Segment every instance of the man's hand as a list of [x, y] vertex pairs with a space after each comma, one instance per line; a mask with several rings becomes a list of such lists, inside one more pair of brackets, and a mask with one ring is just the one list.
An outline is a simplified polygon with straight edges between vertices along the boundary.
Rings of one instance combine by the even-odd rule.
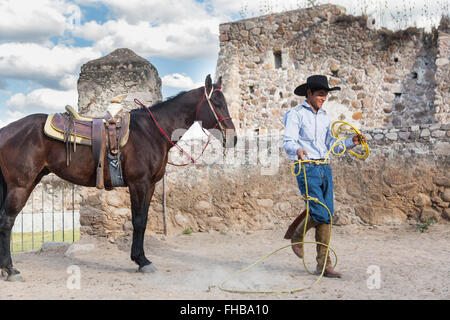
[[303, 161], [306, 159], [304, 158], [309, 156], [308, 155], [305, 149], [299, 148], [298, 147], [297, 152], [298, 158], [302, 160]]
[[366, 138], [362, 133], [354, 136], [353, 136], [352, 140], [355, 145], [360, 145], [362, 141], [363, 142], [367, 142]]

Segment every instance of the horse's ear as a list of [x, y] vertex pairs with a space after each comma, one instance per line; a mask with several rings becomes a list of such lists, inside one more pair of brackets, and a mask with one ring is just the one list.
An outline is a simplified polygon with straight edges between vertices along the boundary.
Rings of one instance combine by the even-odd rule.
[[212, 89], [212, 80], [210, 74], [208, 74], [205, 80], [205, 88], [207, 93], [210, 93]]
[[219, 76], [218, 81], [217, 79], [216, 86], [219, 88], [223, 87], [222, 86], [222, 76]]

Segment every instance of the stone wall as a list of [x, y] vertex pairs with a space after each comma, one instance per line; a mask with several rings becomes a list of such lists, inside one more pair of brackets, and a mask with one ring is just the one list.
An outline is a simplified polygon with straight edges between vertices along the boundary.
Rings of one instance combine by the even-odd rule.
[[359, 161], [349, 156], [337, 159], [337, 166], [343, 165], [341, 169], [335, 170], [335, 195], [338, 206], [337, 214], [339, 223], [347, 223], [357, 217], [364, 223], [379, 225], [388, 224], [399, 224], [409, 221], [414, 223], [420, 221], [425, 222], [430, 218], [434, 218], [436, 222], [445, 222], [450, 220], [449, 198], [450, 194], [450, 160], [450, 124], [426, 124], [390, 129], [373, 129], [366, 132], [371, 151], [371, 155], [369, 161]]
[[42, 212], [53, 212], [51, 211], [61, 212], [62, 210], [69, 211], [73, 209], [79, 210], [80, 202], [79, 194], [82, 187], [75, 185], [73, 185], [59, 178], [53, 174], [44, 176], [39, 184], [34, 189], [22, 211], [25, 213]]
[[[332, 120], [346, 120], [366, 133], [371, 151], [370, 157], [363, 161], [346, 154], [332, 160], [335, 196], [335, 224], [391, 225], [424, 222], [431, 218], [444, 224], [450, 220], [450, 136], [448, 96], [449, 86], [449, 31], [444, 20], [438, 32], [427, 34], [415, 28], [393, 33], [386, 30], [375, 31], [368, 29], [364, 18], [348, 16], [342, 7], [326, 5], [320, 7], [264, 16], [220, 25], [220, 49], [216, 74], [223, 77], [223, 88], [233, 120], [238, 128], [238, 146], [223, 155], [219, 141], [214, 140], [198, 164], [184, 167], [167, 166], [166, 185], [166, 221], [169, 234], [188, 229], [195, 231], [245, 231], [271, 228], [276, 225], [287, 225], [305, 208], [282, 146], [283, 114], [301, 101], [292, 91], [311, 74], [321, 73], [329, 76], [331, 84], [342, 86], [342, 91], [331, 94], [325, 106]], [[130, 205], [126, 188], [118, 188], [114, 191], [84, 192], [80, 212], [82, 232], [114, 239], [132, 232]], [[159, 181], [150, 207], [147, 231], [163, 233], [163, 186]], [[202, 142], [190, 141], [182, 147], [196, 157], [200, 154]], [[182, 163], [188, 161], [173, 151], [170, 158], [173, 162]], [[118, 86], [103, 79], [106, 89]]]
[[[81, 114], [92, 116], [103, 116], [112, 98], [125, 93], [127, 97], [121, 103], [125, 110], [131, 110], [140, 107], [133, 102], [135, 97], [146, 105], [151, 105], [162, 99], [161, 86], [161, 80], [155, 67], [147, 60], [139, 56], [129, 49], [118, 49], [103, 57], [88, 62], [82, 66], [78, 84], [79, 99], [78, 104], [78, 109]], [[108, 192], [94, 188], [80, 188], [80, 218], [81, 232], [101, 236], [106, 236], [112, 239], [117, 235], [116, 228], [119, 224], [121, 229], [126, 221], [131, 220], [130, 202], [127, 188], [119, 188]]]
[[436, 117], [437, 121], [444, 123], [449, 123], [450, 107], [449, 95], [450, 89], [450, 37], [449, 18], [446, 19], [442, 19], [439, 30], [438, 41], [438, 51], [436, 63], [437, 68], [435, 77], [436, 81], [435, 97]]
[[[277, 225], [288, 225], [305, 207], [282, 146], [281, 133], [275, 133], [269, 137], [240, 137], [237, 148], [222, 156], [219, 142], [208, 148], [198, 164], [184, 167], [168, 166], [166, 178], [166, 219], [168, 234], [179, 233], [186, 229], [198, 232], [213, 230], [224, 232], [269, 229]], [[450, 125], [426, 124], [389, 129], [370, 129], [365, 132], [370, 146], [370, 157], [364, 161], [347, 154], [332, 159], [335, 199], [335, 224], [390, 225], [425, 222], [431, 218], [440, 223], [449, 223], [450, 216]], [[114, 191], [103, 193], [102, 198], [108, 205], [106, 218], [92, 209], [92, 215], [81, 214], [89, 219], [82, 223], [87, 231], [114, 239], [122, 235], [130, 235], [132, 231], [128, 199], [123, 198], [123, 203]], [[148, 232], [163, 233], [162, 183], [158, 182], [149, 212]], [[182, 159], [174, 155], [172, 160], [182, 163]]]
[[344, 8], [332, 5], [323, 5], [317, 7], [267, 15], [259, 17], [220, 25], [220, 50], [216, 74], [223, 76], [225, 93], [228, 99], [233, 116], [239, 123], [238, 127], [243, 129], [270, 128], [282, 128], [282, 115], [290, 108], [299, 103], [299, 98], [293, 94], [295, 87], [304, 82], [310, 74], [328, 74], [332, 86], [340, 86], [342, 90], [331, 94], [327, 103], [327, 109], [332, 119], [350, 121], [357, 127], [365, 128], [406, 126], [420, 123], [449, 122], [448, 91], [449, 67], [448, 54], [450, 46], [447, 23], [443, 20], [439, 31], [428, 34], [421, 29], [411, 28], [393, 33], [388, 30], [372, 30], [366, 27], [366, 18], [346, 15]]
[[155, 67], [147, 60], [137, 55], [130, 49], [123, 48], [118, 49], [103, 57], [88, 62], [81, 67], [81, 71], [78, 83], [78, 109], [81, 114], [92, 116], [103, 116], [111, 99], [121, 94], [127, 93], [128, 95], [122, 103], [125, 109], [129, 110], [137, 108], [133, 98], [137, 98], [146, 105], [150, 105], [162, 99], [161, 88], [161, 80]]

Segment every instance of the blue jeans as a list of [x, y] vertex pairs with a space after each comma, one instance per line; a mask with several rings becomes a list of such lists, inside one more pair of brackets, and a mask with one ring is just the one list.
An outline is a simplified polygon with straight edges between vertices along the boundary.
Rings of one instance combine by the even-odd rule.
[[[327, 164], [325, 165], [305, 164], [306, 175], [307, 179], [308, 195], [317, 199], [325, 205], [327, 206], [332, 216], [334, 212], [333, 188], [332, 173], [331, 167]], [[309, 213], [313, 221], [320, 223], [330, 223], [330, 218], [327, 209], [317, 202], [310, 200], [309, 203]], [[300, 173], [296, 176], [297, 180], [298, 186], [302, 195], [306, 194], [305, 180], [303, 170], [303, 168], [296, 164], [295, 169], [295, 174]]]

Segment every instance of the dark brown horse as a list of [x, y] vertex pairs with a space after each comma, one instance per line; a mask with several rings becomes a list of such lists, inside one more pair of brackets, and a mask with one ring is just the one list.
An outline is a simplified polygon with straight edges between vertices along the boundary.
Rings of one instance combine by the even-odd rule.
[[[155, 104], [150, 109], [156, 120], [157, 124], [145, 108], [130, 111], [130, 130], [128, 142], [121, 151], [122, 155], [123, 180], [129, 189], [132, 213], [133, 235], [131, 251], [131, 260], [138, 264], [140, 272], [153, 272], [155, 268], [145, 255], [143, 245], [149, 206], [157, 182], [163, 177], [168, 159], [168, 152], [173, 145], [157, 126], [164, 130], [169, 138], [176, 129], [187, 129], [196, 121], [200, 121], [203, 128], [208, 129], [214, 128], [220, 123], [224, 146], [228, 135], [223, 131], [231, 131], [233, 135], [232, 145], [236, 145], [235, 127], [231, 120], [224, 95], [220, 90], [221, 78], [213, 85], [209, 75], [207, 75], [204, 87], [181, 93], [166, 101]], [[71, 155], [72, 159], [67, 166], [65, 144], [44, 136], [44, 126], [47, 114], [33, 114], [11, 123], [0, 130], [0, 268], [9, 280], [21, 280], [20, 272], [13, 267], [10, 251], [10, 237], [15, 218], [24, 206], [31, 193], [42, 177], [52, 172], [61, 178], [77, 185], [92, 187], [96, 185], [96, 172], [91, 146], [78, 145], [76, 152]], [[105, 173], [105, 189], [111, 189], [111, 183], [109, 175]]]

